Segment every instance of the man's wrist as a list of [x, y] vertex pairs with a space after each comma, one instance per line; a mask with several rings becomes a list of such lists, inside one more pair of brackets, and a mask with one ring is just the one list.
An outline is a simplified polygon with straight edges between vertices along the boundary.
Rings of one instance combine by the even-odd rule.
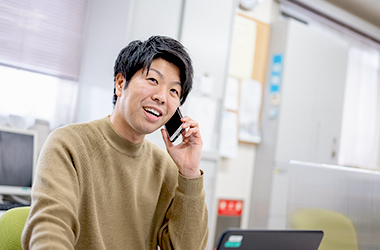
[[201, 170], [199, 169], [195, 169], [197, 170], [187, 170], [179, 171], [182, 176], [186, 178], [197, 178], [201, 176], [202, 174]]

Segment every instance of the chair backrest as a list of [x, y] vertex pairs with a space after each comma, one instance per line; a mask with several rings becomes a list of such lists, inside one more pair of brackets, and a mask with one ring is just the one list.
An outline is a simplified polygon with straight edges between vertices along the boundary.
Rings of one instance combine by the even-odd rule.
[[21, 244], [21, 235], [26, 221], [30, 210], [29, 206], [24, 207], [19, 207], [10, 209], [5, 212], [0, 218], [0, 250], [15, 250], [22, 249]]
[[291, 217], [291, 224], [292, 228], [299, 229], [316, 229], [324, 231], [324, 237], [320, 245], [319, 250], [357, 250], [358, 248], [356, 231], [353, 224], [351, 220], [342, 214], [334, 211], [321, 209], [309, 208], [304, 208], [295, 211]]

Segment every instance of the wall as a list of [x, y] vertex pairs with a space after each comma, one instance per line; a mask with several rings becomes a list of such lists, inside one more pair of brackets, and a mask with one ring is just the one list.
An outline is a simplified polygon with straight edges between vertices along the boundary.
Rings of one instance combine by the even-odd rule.
[[[239, 143], [238, 148], [238, 155], [234, 158], [223, 158], [219, 167], [216, 180], [215, 197], [216, 200], [222, 199], [243, 200], [244, 205], [241, 218], [241, 228], [249, 228], [249, 219], [251, 207], [252, 190], [256, 154], [257, 146], [251, 144]], [[265, 0], [254, 9], [250, 11], [242, 10], [238, 8], [236, 10], [236, 14], [241, 13], [264, 23], [270, 24], [271, 22], [274, 3], [272, 0]]]
[[126, 38], [127, 22], [120, 18], [124, 16], [126, 21], [128, 16], [127, 10], [130, 8], [130, 1], [118, 0], [107, 1], [107, 5], [103, 0], [94, 0], [89, 2], [85, 39], [83, 46], [84, 49], [81, 62], [79, 81], [78, 105], [76, 113], [76, 122], [88, 121], [101, 118], [112, 113], [113, 77], [113, 68], [114, 62], [119, 52], [126, 44]]

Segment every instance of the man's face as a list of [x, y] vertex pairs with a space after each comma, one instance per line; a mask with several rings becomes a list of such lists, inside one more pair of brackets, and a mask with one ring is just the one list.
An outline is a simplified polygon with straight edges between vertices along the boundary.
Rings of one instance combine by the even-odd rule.
[[180, 102], [181, 85], [180, 80], [180, 71], [177, 66], [163, 59], [159, 58], [152, 61], [151, 67], [148, 74], [141, 69], [134, 74], [126, 88], [124, 88], [125, 84], [125, 78], [120, 74], [116, 77], [116, 93], [118, 97], [114, 112], [111, 117], [111, 121], [118, 133], [133, 143], [139, 143], [144, 139], [145, 135], [153, 132], [165, 124], [171, 117], [174, 113]]

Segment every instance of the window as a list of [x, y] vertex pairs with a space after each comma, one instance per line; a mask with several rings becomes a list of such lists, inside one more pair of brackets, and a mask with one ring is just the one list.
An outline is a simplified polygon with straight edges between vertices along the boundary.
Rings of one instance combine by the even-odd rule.
[[349, 54], [346, 83], [344, 108], [343, 112], [341, 138], [339, 157], [339, 164], [365, 168], [380, 169], [379, 154], [379, 120], [378, 115], [380, 111], [379, 94], [380, 52], [377, 50], [365, 44], [356, 44], [351, 46]]
[[[68, 123], [74, 120], [77, 95], [77, 83], [73, 81], [62, 79], [55, 77], [31, 72], [8, 67], [0, 67], [0, 115], [4, 118], [0, 120], [0, 126], [8, 125], [20, 128], [26, 128], [32, 125], [36, 118], [48, 121], [51, 129]], [[22, 117], [24, 120], [23, 124], [15, 124], [9, 121], [9, 115]]]
[[82, 43], [86, 13], [87, 0], [12, 0], [0, 0], [0, 115], [15, 115], [49, 120], [52, 127], [60, 126], [73, 120], [77, 93], [77, 85], [76, 81], [78, 78]]

